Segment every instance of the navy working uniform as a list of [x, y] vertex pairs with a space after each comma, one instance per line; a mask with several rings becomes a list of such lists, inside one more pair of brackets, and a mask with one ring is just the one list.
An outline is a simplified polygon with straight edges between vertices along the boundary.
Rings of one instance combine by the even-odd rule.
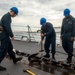
[[[7, 13], [1, 18], [0, 27], [0, 63], [1, 63], [7, 53], [9, 54], [9, 55], [12, 59], [14, 64], [15, 64], [22, 59], [22, 57], [16, 58], [15, 54], [13, 50], [13, 46], [11, 40], [12, 38], [12, 42], [14, 40], [14, 36], [11, 28], [11, 17], [15, 17], [18, 13], [18, 8], [17, 7], [13, 7], [9, 10], [11, 11]], [[2, 71], [6, 70], [6, 68], [1, 66], [0, 67], [0, 71]], [[10, 40], [10, 38], [11, 38], [11, 39]]]
[[62, 24], [61, 31], [62, 45], [64, 49], [66, 52], [67, 54], [68, 52], [68, 59], [67, 57], [68, 62], [71, 62], [73, 54], [73, 43], [75, 42], [70, 40], [72, 36], [74, 39], [75, 33], [75, 21], [74, 16], [73, 18], [70, 14], [69, 16], [64, 18]]
[[0, 49], [0, 63], [1, 63], [5, 56], [8, 51], [9, 56], [12, 58], [14, 63], [18, 62], [17, 61], [22, 59], [23, 58], [17, 59], [15, 56], [15, 54], [13, 50], [13, 46], [11, 42], [10, 37], [12, 38], [14, 36], [12, 31], [11, 28], [11, 16], [9, 12], [8, 13], [4, 15], [1, 19], [1, 20], [0, 24], [3, 29], [3, 30], [0, 34], [0, 40], [1, 44]]
[[[10, 16], [10, 13], [8, 13], [6, 14], [2, 17], [0, 25], [3, 27], [3, 30], [2, 33], [0, 33], [0, 41], [1, 41], [1, 46], [0, 46], [0, 64], [2, 60], [3, 60], [6, 54], [8, 52], [11, 58], [15, 59], [15, 53], [13, 52], [13, 47], [10, 39], [10, 37], [13, 37], [13, 35], [10, 24], [11, 24], [11, 16]], [[11, 36], [9, 37], [9, 36]]]
[[[41, 33], [45, 35], [46, 39], [45, 37], [45, 43], [44, 46], [46, 54], [45, 56], [48, 57], [50, 57], [49, 53], [50, 51], [49, 47], [50, 49], [50, 45], [51, 47], [52, 58], [56, 58], [53, 56], [55, 55], [56, 43], [56, 34], [54, 29], [51, 23], [46, 22], [46, 24], [44, 25], [42, 25], [41, 30], [42, 32]], [[42, 41], [44, 38], [44, 37], [42, 37]]]

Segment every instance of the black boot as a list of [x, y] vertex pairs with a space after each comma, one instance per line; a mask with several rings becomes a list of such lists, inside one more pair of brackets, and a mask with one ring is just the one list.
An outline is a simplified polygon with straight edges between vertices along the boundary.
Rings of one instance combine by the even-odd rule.
[[55, 58], [55, 54], [52, 54], [52, 60], [55, 61], [56, 59]]
[[7, 68], [0, 66], [0, 71], [6, 71], [6, 69]]
[[47, 54], [42, 57], [46, 58], [50, 58], [50, 56], [51, 55]]
[[71, 63], [72, 61], [72, 56], [69, 56], [67, 59], [67, 63]]
[[69, 55], [67, 58], [67, 62], [69, 59]]
[[18, 57], [20, 58], [15, 58], [15, 60], [13, 60], [13, 62], [15, 65], [18, 61], [22, 60], [22, 57]]

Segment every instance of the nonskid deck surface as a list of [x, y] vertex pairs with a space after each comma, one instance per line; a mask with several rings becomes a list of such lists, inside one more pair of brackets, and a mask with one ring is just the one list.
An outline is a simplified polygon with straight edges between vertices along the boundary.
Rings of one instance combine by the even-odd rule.
[[23, 64], [20, 62], [16, 63], [18, 64], [13, 64], [13, 62], [6, 58], [5, 58], [1, 65], [7, 68], [7, 70], [5, 71], [0, 71], [0, 75], [31, 75], [25, 72], [23, 72], [23, 70], [27, 70], [27, 69], [34, 73], [36, 75], [49, 75], [51, 74], [44, 71], [42, 71], [33, 67]]
[[[5, 58], [1, 65], [6, 67], [7, 69], [7, 71], [2, 71], [4, 72], [0, 71], [0, 75], [30, 75], [28, 74], [23, 72], [23, 69], [29, 69], [34, 73], [36, 74], [34, 75], [75, 75], [75, 72], [73, 71], [68, 70], [59, 68], [55, 66], [52, 66], [48, 68], [46, 65], [42, 64], [41, 66], [39, 65], [31, 65], [31, 63], [29, 67], [29, 63], [27, 57], [23, 57], [22, 61], [17, 63], [15, 66], [12, 62], [13, 61], [8, 60], [10, 59]], [[13, 43], [14, 49], [16, 49], [22, 51], [26, 53], [32, 54], [38, 52], [39, 52], [40, 48], [40, 44], [39, 46], [38, 43], [27, 42], [21, 41], [14, 41]], [[66, 59], [67, 58], [67, 54], [65, 54], [64, 49], [63, 51], [62, 47], [57, 47], [57, 51], [58, 51], [56, 54], [56, 58], [57, 60], [60, 59], [58, 60]], [[44, 56], [45, 52], [43, 52], [39, 54], [39, 57], [42, 53]], [[73, 58], [74, 60], [74, 57]]]

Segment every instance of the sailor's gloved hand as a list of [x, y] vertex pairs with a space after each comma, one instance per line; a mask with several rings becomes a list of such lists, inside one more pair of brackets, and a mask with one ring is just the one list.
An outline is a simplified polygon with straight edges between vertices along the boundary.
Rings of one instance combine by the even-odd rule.
[[70, 37], [72, 38], [69, 40], [74, 41], [74, 37]]
[[14, 36], [10, 39], [13, 41], [14, 41]]
[[45, 34], [41, 34], [41, 37], [45, 36], [43, 35]]
[[62, 34], [60, 37], [61, 41], [62, 39]]

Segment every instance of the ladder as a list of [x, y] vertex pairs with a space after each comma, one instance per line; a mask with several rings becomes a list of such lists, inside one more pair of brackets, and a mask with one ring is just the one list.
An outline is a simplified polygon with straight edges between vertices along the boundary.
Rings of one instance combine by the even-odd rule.
[[34, 41], [36, 42], [35, 38], [30, 26], [28, 25], [27, 24], [28, 30], [28, 40], [29, 42]]

